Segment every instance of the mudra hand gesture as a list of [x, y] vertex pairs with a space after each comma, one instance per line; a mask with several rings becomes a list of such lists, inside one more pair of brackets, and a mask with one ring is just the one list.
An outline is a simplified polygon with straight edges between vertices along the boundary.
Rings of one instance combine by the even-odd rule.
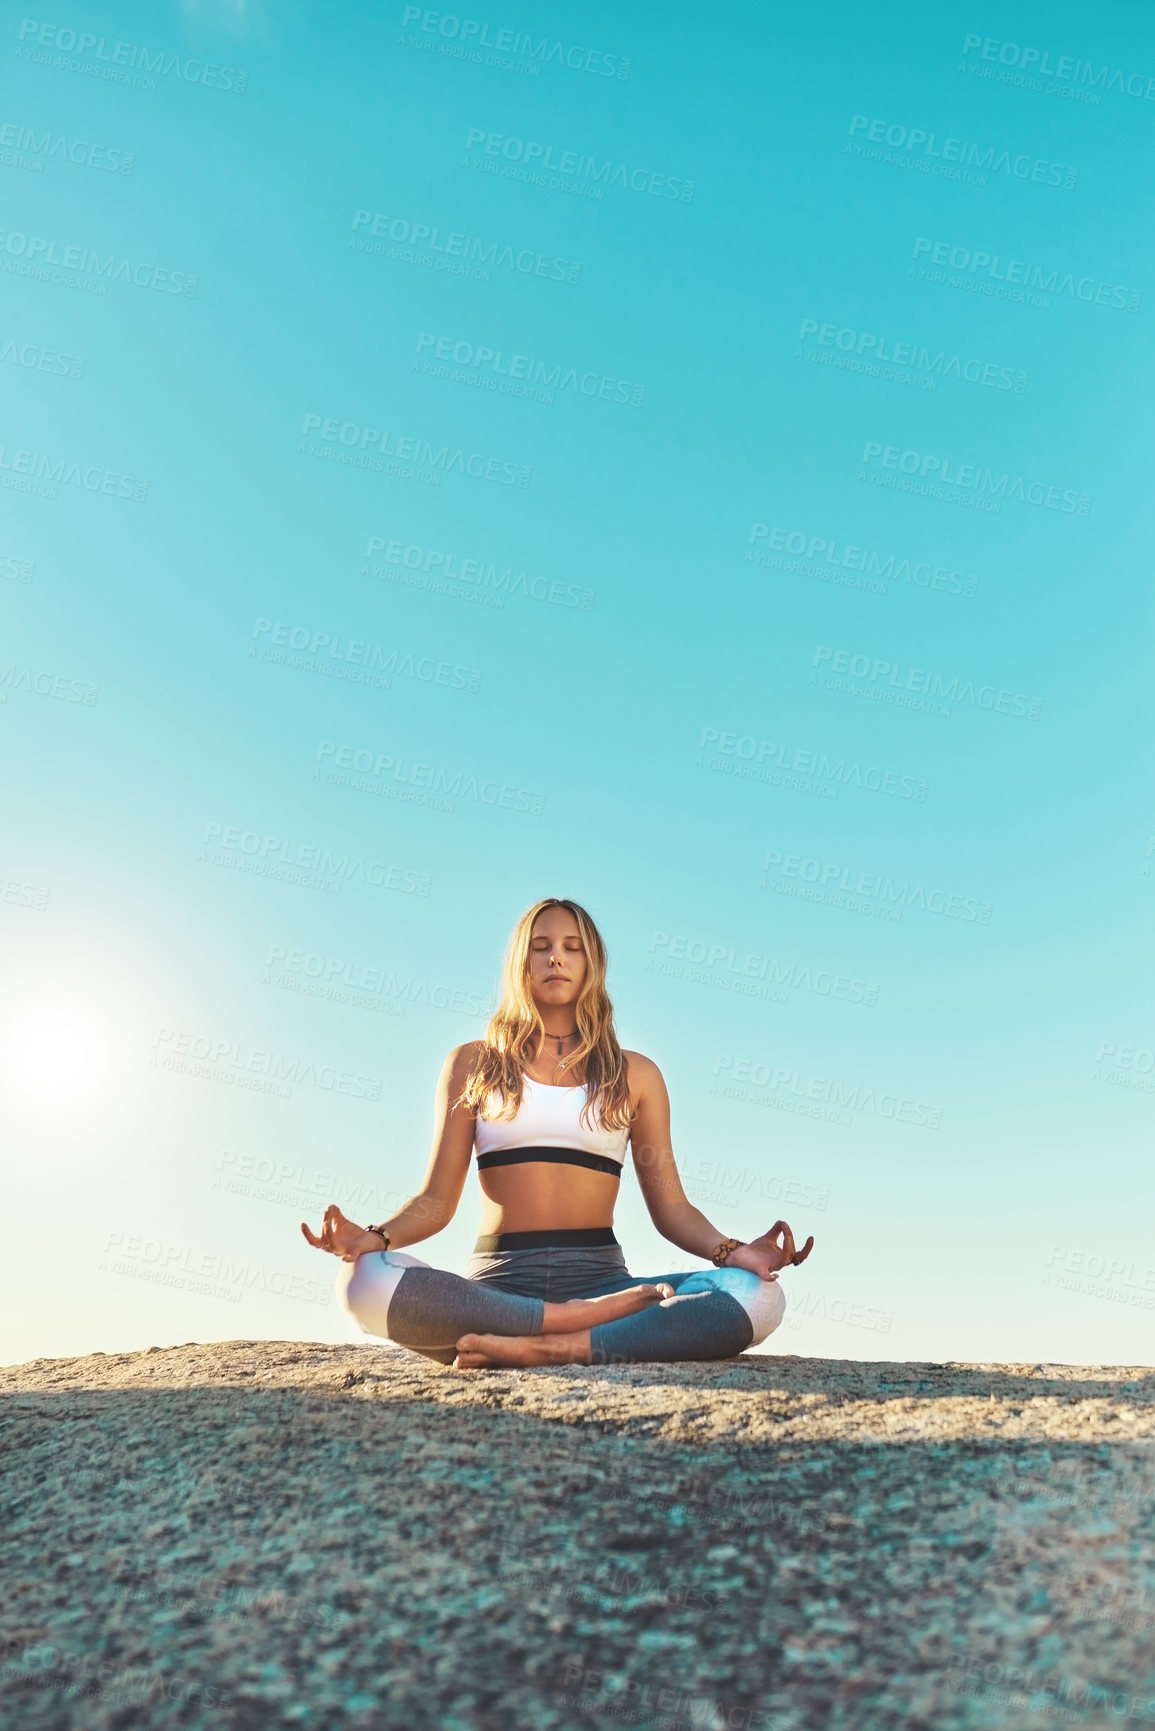
[[367, 1251], [380, 1250], [382, 1246], [380, 1236], [368, 1232], [345, 1217], [337, 1205], [331, 1204], [326, 1208], [319, 1238], [304, 1222], [300, 1223], [303, 1235], [313, 1247], [336, 1255], [344, 1261], [352, 1262]]
[[814, 1242], [813, 1235], [809, 1236], [801, 1250], [796, 1250], [792, 1229], [784, 1220], [778, 1220], [767, 1232], [757, 1239], [741, 1245], [732, 1251], [725, 1265], [747, 1268], [765, 1280], [776, 1280], [781, 1267], [799, 1265], [810, 1255]]

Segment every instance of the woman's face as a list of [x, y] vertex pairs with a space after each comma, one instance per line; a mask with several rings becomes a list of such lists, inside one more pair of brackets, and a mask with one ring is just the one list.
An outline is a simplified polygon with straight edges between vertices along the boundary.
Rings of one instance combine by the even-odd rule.
[[529, 981], [531, 994], [539, 1010], [575, 1004], [588, 974], [588, 961], [575, 917], [566, 908], [555, 906], [543, 910], [534, 922], [529, 951]]

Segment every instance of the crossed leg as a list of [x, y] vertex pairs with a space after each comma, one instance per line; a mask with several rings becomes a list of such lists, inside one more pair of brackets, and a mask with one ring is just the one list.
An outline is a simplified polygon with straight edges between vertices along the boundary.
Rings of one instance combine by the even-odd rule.
[[670, 1284], [640, 1282], [608, 1295], [551, 1303], [510, 1292], [434, 1268], [403, 1252], [370, 1252], [338, 1270], [337, 1295], [365, 1333], [377, 1335], [445, 1364], [454, 1362], [458, 1341], [469, 1332], [483, 1332], [494, 1337], [569, 1339], [573, 1333], [625, 1319], [659, 1303], [674, 1291]]
[[457, 1341], [456, 1365], [461, 1368], [582, 1364], [683, 1362], [731, 1358], [762, 1342], [780, 1323], [785, 1309], [785, 1295], [779, 1281], [764, 1281], [748, 1270], [722, 1268], [669, 1277], [675, 1288], [674, 1295], [631, 1315], [570, 1332], [530, 1337], [477, 1332], [466, 1333]]
[[443, 1364], [470, 1367], [696, 1361], [731, 1358], [761, 1341], [780, 1323], [786, 1302], [781, 1286], [743, 1269], [706, 1269], [640, 1282], [613, 1293], [554, 1304], [430, 1267], [403, 1252], [372, 1252], [341, 1268], [337, 1294], [365, 1333], [381, 1336]]

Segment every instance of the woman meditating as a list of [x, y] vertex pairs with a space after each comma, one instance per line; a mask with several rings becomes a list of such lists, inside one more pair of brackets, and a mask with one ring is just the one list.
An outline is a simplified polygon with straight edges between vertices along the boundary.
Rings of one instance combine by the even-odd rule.
[[[330, 1204], [319, 1236], [301, 1223], [309, 1244], [342, 1258], [337, 1294], [363, 1330], [457, 1368], [725, 1359], [761, 1342], [779, 1325], [786, 1305], [777, 1272], [808, 1257], [813, 1237], [798, 1252], [784, 1220], [750, 1243], [724, 1237], [688, 1199], [681, 1186], [670, 1143], [670, 1105], [661, 1072], [649, 1058], [618, 1046], [606, 984], [606, 948], [589, 914], [573, 901], [549, 898], [530, 906], [514, 928], [504, 964], [502, 1000], [483, 1038], [452, 1050], [439, 1078], [433, 1152], [421, 1191], [381, 1225], [361, 1228]], [[628, 1144], [651, 1219], [664, 1238], [714, 1266], [637, 1282], [629, 1273], [611, 1225]], [[465, 1277], [433, 1268], [402, 1250], [442, 1230], [458, 1208], [474, 1149], [484, 1201], [481, 1231]]]

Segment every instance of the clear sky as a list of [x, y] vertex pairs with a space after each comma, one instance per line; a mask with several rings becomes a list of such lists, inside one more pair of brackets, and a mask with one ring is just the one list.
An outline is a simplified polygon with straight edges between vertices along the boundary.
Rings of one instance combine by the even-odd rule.
[[[605, 931], [620, 1037], [663, 1067], [686, 1188], [723, 1232], [753, 1236], [781, 1213], [818, 1242], [768, 1350], [868, 1358], [1149, 1362], [1155, 1274], [1150, 1226], [1155, 1054], [1150, 933], [1155, 864], [1151, 761], [1152, 150], [1155, 20], [1124, 4], [804, 8], [480, 3], [475, 16], [391, 5], [221, 4], [96, 4], [6, 21], [0, 145], [0, 776], [0, 1049], [6, 1200], [4, 1359], [229, 1338], [360, 1339], [296, 1222], [336, 1199], [357, 1219], [380, 1218], [421, 1181], [436, 1077], [447, 1048], [482, 1032], [509, 926], [541, 894], [576, 896]], [[618, 1233], [637, 1274], [688, 1265], [656, 1235], [627, 1179]], [[454, 1224], [417, 1254], [460, 1269], [477, 1226], [472, 1182]]]

